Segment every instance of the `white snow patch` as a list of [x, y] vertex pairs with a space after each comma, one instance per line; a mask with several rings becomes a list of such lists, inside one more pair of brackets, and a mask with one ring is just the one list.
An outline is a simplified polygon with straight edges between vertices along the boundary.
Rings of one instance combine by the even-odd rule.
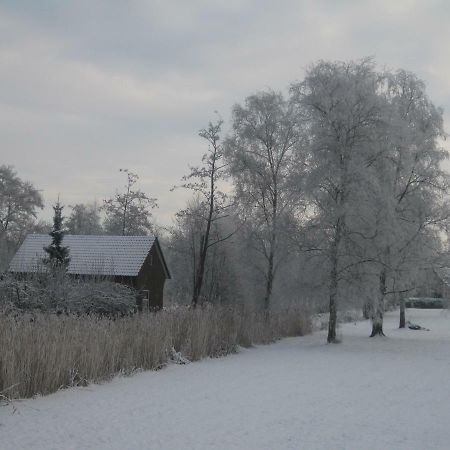
[[117, 378], [110, 383], [66, 390], [47, 397], [15, 402], [16, 414], [10, 406], [0, 407], [0, 446], [2, 450], [34, 449], [38, 450], [65, 449], [275, 449], [416, 450], [450, 448], [450, 317], [445, 310], [407, 310], [408, 318], [432, 331], [397, 330], [397, 313], [388, 313], [384, 329], [388, 338], [367, 338], [371, 327], [367, 321], [342, 325], [343, 344], [326, 345], [324, 332], [305, 337], [286, 339], [275, 344], [245, 351], [220, 359], [212, 359], [188, 365], [171, 365], [159, 372], [143, 372], [129, 378]]

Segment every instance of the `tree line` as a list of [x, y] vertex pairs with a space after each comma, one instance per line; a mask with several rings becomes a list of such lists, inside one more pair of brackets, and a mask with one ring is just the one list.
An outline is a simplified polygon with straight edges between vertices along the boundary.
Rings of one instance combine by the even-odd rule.
[[[372, 59], [344, 62], [321, 61], [309, 67], [303, 80], [291, 83], [286, 94], [269, 89], [254, 93], [233, 108], [227, 133], [220, 118], [199, 132], [207, 150], [198, 166], [192, 166], [177, 188], [188, 189], [193, 193], [185, 208], [177, 213], [172, 226], [158, 231], [167, 249], [174, 280], [169, 287], [169, 297], [175, 301], [197, 305], [205, 301], [216, 303], [250, 303], [265, 310], [282, 307], [290, 303], [303, 303], [318, 311], [329, 311], [328, 342], [336, 342], [337, 310], [352, 307], [362, 308], [372, 320], [372, 336], [383, 334], [383, 315], [387, 303], [402, 305], [404, 326], [404, 298], [423, 285], [425, 270], [437, 264], [443, 253], [449, 215], [448, 198], [449, 178], [441, 163], [449, 156], [440, 143], [445, 136], [441, 109], [435, 106], [427, 95], [425, 85], [415, 74], [405, 71], [378, 70]], [[137, 175], [125, 169], [126, 187], [101, 205], [74, 205], [64, 224], [68, 232], [74, 234], [145, 234], [155, 232], [151, 213], [157, 201], [136, 188]], [[26, 231], [39, 229], [42, 225], [32, 219], [43, 204], [39, 191], [19, 179], [12, 168], [3, 165], [0, 169], [0, 229], [2, 242], [19, 242]]]
[[[138, 175], [127, 169], [119, 169], [125, 176], [125, 185], [111, 197], [103, 200], [102, 204], [92, 203], [70, 205], [70, 213], [64, 218], [62, 214], [64, 206], [58, 201], [53, 207], [61, 217], [61, 227], [67, 234], [75, 234], [98, 235], [102, 234], [117, 235], [144, 235], [154, 232], [154, 226], [152, 222], [152, 210], [157, 206], [156, 199], [150, 197], [137, 187]], [[0, 171], [0, 270], [5, 270], [9, 261], [28, 233], [47, 233], [51, 231], [52, 224], [42, 220], [37, 220], [39, 210], [43, 209], [44, 201], [40, 191], [30, 183], [22, 180], [12, 166], [2, 165]]]
[[[379, 70], [371, 59], [353, 62], [320, 62], [308, 68], [304, 79], [290, 85], [287, 96], [269, 89], [255, 93], [233, 108], [229, 133], [221, 140], [221, 120], [210, 125], [199, 133], [210, 144], [201, 165], [192, 169], [183, 186], [195, 192], [187, 208], [179, 213], [170, 240], [171, 249], [179, 256], [172, 263], [185, 280], [179, 283], [179, 297], [192, 293], [191, 301], [195, 305], [203, 293], [205, 300], [215, 298], [219, 301], [247, 301], [251, 298], [266, 310], [287, 301], [309, 301], [315, 306], [323, 304], [326, 297], [329, 315], [328, 342], [336, 342], [337, 308], [352, 305], [361, 306], [372, 320], [372, 336], [383, 335], [383, 314], [388, 302], [402, 305], [401, 326], [404, 326], [404, 297], [414, 292], [426, 281], [425, 269], [439, 263], [443, 252], [450, 211], [448, 201], [449, 176], [441, 164], [449, 155], [440, 142], [446, 137], [443, 125], [442, 110], [433, 104], [426, 93], [425, 85], [415, 74], [402, 70], [395, 71]], [[228, 196], [218, 186], [229, 186]]]

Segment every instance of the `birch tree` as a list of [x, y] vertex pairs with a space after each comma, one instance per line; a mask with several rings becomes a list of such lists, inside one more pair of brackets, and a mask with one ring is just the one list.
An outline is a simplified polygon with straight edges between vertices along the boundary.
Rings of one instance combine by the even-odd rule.
[[308, 126], [310, 152], [311, 156], [308, 179], [308, 183], [315, 224], [328, 237], [321, 251], [326, 254], [329, 266], [329, 309], [330, 313], [327, 342], [336, 342], [337, 309], [342, 295], [341, 283], [347, 269], [360, 262], [349, 258], [346, 246], [350, 232], [349, 223], [350, 217], [358, 215], [356, 198], [365, 176], [367, 154], [377, 138], [377, 129], [382, 113], [379, 97], [377, 93], [380, 80], [370, 59], [357, 62], [339, 63], [320, 62], [309, 69], [303, 82], [296, 83], [291, 86], [291, 95]]
[[230, 166], [230, 173], [234, 182], [236, 199], [251, 230], [251, 237], [265, 264], [261, 269], [265, 283], [265, 291], [263, 301], [264, 308], [268, 310], [270, 306], [274, 282], [282, 257], [279, 246], [283, 244], [281, 237], [284, 221], [301, 201], [301, 189], [299, 173], [303, 168], [301, 145], [301, 123], [295, 119], [293, 107], [281, 94], [269, 90], [247, 97], [243, 105], [236, 105], [233, 109], [232, 135], [226, 141], [226, 156]]
[[[443, 128], [442, 111], [434, 106], [427, 96], [424, 83], [413, 74], [402, 70], [393, 73], [383, 73], [385, 82], [381, 94], [390, 108], [386, 114], [385, 139], [378, 157], [373, 160], [374, 178], [378, 179], [378, 203], [382, 208], [379, 214], [377, 237], [374, 241], [378, 250], [380, 293], [375, 299], [372, 322], [372, 336], [383, 335], [383, 320], [384, 300], [386, 293], [391, 292], [398, 295], [400, 300], [400, 327], [405, 327], [405, 310], [402, 295], [414, 287], [411, 275], [419, 267], [423, 267], [433, 257], [429, 250], [441, 241], [438, 234], [439, 229], [447, 225], [449, 216], [448, 203], [446, 199], [449, 183], [448, 175], [441, 167], [441, 162], [449, 156], [439, 144], [439, 139], [446, 137]], [[388, 289], [387, 282], [390, 277], [392, 286]]]

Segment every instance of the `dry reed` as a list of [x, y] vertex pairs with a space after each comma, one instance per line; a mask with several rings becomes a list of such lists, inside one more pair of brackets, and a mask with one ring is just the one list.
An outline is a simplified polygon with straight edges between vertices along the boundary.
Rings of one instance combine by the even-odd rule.
[[253, 344], [266, 344], [282, 337], [302, 335], [310, 331], [310, 323], [306, 314], [301, 309], [292, 309], [265, 314], [240, 308], [210, 307], [193, 309], [181, 307], [170, 310], [127, 317], [114, 320], [91, 316], [58, 316], [51, 314], [29, 314], [14, 316], [0, 314], [0, 393], [7, 392], [9, 399], [31, 397], [37, 394], [49, 394], [61, 388], [103, 381], [118, 374], [130, 374], [139, 369], [148, 370], [161, 368], [177, 353], [192, 361], [207, 357], [216, 357], [235, 352], [239, 346], [249, 347]]

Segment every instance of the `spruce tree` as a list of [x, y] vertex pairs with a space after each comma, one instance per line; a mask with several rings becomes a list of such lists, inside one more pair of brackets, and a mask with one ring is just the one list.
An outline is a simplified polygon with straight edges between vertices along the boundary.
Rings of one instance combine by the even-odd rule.
[[67, 268], [70, 260], [68, 247], [61, 246], [64, 235], [63, 224], [64, 217], [63, 219], [62, 213], [63, 207], [58, 200], [55, 206], [53, 206], [54, 211], [53, 226], [52, 231], [48, 234], [52, 237], [52, 241], [49, 246], [43, 247], [48, 256], [45, 261], [46, 264], [49, 264], [55, 267], [62, 267]]

